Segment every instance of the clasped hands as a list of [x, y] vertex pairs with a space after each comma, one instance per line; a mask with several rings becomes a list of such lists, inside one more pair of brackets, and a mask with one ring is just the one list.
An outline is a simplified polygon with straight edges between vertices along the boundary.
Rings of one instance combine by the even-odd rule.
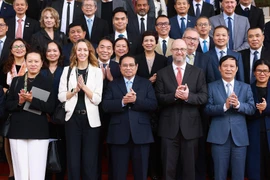
[[175, 98], [185, 100], [185, 101], [188, 100], [189, 93], [189, 89], [187, 85], [187, 84], [183, 85], [179, 85], [176, 90], [175, 94]]
[[103, 79], [107, 79], [106, 78], [110, 81], [114, 80], [113, 79], [113, 77], [110, 70], [110, 67], [107, 65], [105, 69], [103, 66], [100, 66], [103, 73]]
[[25, 89], [21, 89], [19, 93], [18, 92], [19, 98], [19, 105], [21, 105], [27, 101], [30, 102], [32, 102], [33, 96], [32, 95], [32, 91], [29, 92], [24, 90]]
[[239, 104], [238, 98], [234, 92], [232, 92], [230, 96], [226, 99], [226, 108], [229, 109], [231, 105], [233, 108], [236, 108]]
[[262, 113], [262, 111], [265, 110], [265, 109], [267, 105], [265, 98], [262, 98], [263, 101], [260, 103], [256, 103], [256, 107], [259, 111], [261, 115]]
[[131, 87], [130, 91], [131, 92], [129, 92], [124, 96], [123, 97], [122, 101], [124, 105], [128, 104], [129, 103], [135, 103], [136, 99], [136, 92], [134, 92], [134, 91]]

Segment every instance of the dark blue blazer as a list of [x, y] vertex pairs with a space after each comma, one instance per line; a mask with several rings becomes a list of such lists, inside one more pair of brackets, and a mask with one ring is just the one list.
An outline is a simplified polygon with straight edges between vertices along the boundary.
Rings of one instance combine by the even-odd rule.
[[[244, 68], [241, 54], [237, 52], [233, 51], [229, 49], [227, 49], [227, 55], [231, 55], [235, 57], [238, 63], [238, 69], [237, 73], [235, 77], [236, 80], [244, 82]], [[215, 48], [205, 53], [205, 54], [211, 57], [211, 61], [213, 68], [214, 72], [215, 80], [217, 80], [221, 79], [221, 75], [219, 69], [219, 60], [217, 55], [216, 52]]]
[[69, 43], [65, 45], [64, 45], [62, 50], [64, 58], [64, 66], [69, 66], [70, 64], [70, 56], [73, 45], [73, 43]]
[[[209, 36], [210, 41], [210, 45], [209, 50], [216, 48], [215, 47], [215, 45], [212, 37]], [[202, 54], [203, 50], [202, 52], [203, 47], [201, 47], [200, 42], [196, 50], [197, 52], [201, 52]]]
[[[249, 116], [248, 119], [247, 123], [249, 139], [250, 144], [247, 149], [247, 174], [249, 179], [261, 179], [260, 176], [260, 151], [261, 153], [260, 146], [261, 124], [259, 123], [263, 122], [265, 123], [268, 147], [270, 150], [270, 96], [270, 83], [268, 80], [267, 89], [267, 95], [266, 99], [267, 105], [266, 109], [260, 114], [258, 110], [256, 110], [253, 116]], [[254, 104], [262, 102], [262, 100], [258, 98], [258, 94], [256, 86], [256, 80], [252, 85], [251, 83], [251, 87], [253, 94], [254, 100]]]
[[[113, 77], [113, 79], [116, 79], [122, 76], [121, 75], [119, 64], [116, 62], [111, 60], [109, 64], [110, 71]], [[107, 86], [109, 82], [109, 80], [105, 79], [104, 78], [103, 85], [103, 90], [105, 90], [105, 89]], [[104, 93], [104, 91], [102, 92]]]
[[2, 52], [0, 58], [0, 65], [4, 63], [6, 60], [7, 62], [7, 59], [9, 55], [10, 50], [10, 46], [12, 42], [12, 39], [10, 38], [6, 38], [6, 39], [3, 45]]
[[[171, 38], [176, 39], [182, 38], [183, 34], [181, 33], [180, 26], [177, 19], [178, 16], [177, 15], [169, 19], [170, 20], [171, 28], [169, 35]], [[192, 16], [188, 15], [187, 18], [187, 23], [186, 27], [193, 27], [191, 28], [195, 27], [196, 23], [196, 18]]]
[[151, 127], [150, 120], [150, 116], [149, 112], [154, 111], [157, 107], [157, 102], [154, 90], [150, 81], [144, 78], [135, 75], [134, 81], [132, 87], [136, 94], [137, 98], [135, 104], [129, 104], [123, 107], [122, 106], [122, 99], [127, 93], [125, 81], [122, 77], [114, 80], [108, 84], [107, 88], [103, 97], [102, 106], [105, 112], [110, 113], [111, 117], [110, 119], [108, 131], [107, 142], [111, 144], [124, 144], [128, 143], [131, 137], [135, 144], [145, 144], [149, 143], [154, 142]]
[[12, 5], [8, 4], [4, 1], [3, 0], [2, 6], [0, 12], [0, 16], [6, 18], [4, 19], [8, 19], [13, 17], [17, 14], [16, 13], [14, 10]]

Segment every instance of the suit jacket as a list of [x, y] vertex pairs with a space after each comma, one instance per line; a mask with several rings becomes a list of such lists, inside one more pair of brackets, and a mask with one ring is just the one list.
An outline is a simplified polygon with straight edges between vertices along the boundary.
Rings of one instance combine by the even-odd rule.
[[[201, 12], [200, 16], [205, 16], [209, 18], [215, 15], [215, 13], [213, 5], [209, 4], [210, 3], [203, 2], [202, 9], [201, 7]], [[188, 13], [191, 17], [192, 16], [196, 17], [195, 11], [197, 10], [194, 11], [193, 2], [193, 0], [190, 4], [190, 9], [189, 7]]]
[[268, 22], [265, 24], [264, 33], [265, 37], [264, 42], [264, 46], [267, 46], [265, 47], [270, 48], [270, 22]]
[[143, 53], [138, 55], [135, 58], [138, 63], [138, 67], [137, 74], [138, 75], [141, 77], [143, 77], [149, 79], [151, 77], [161, 69], [167, 66], [167, 58], [163, 56], [158, 54], [159, 53], [155, 53], [155, 57], [150, 74], [149, 72], [146, 58], [145, 53]]
[[14, 10], [12, 5], [8, 4], [4, 1], [3, 1], [0, 11], [0, 16], [6, 18], [4, 19], [8, 19], [13, 17], [17, 14], [16, 13]]
[[[140, 24], [139, 24], [137, 15], [134, 17], [129, 18], [129, 22], [127, 27], [127, 31], [134, 34], [141, 34], [140, 29]], [[148, 15], [147, 18], [147, 25], [146, 30], [149, 31], [155, 31], [155, 18]]]
[[183, 136], [186, 140], [189, 140], [201, 137], [203, 133], [202, 128], [201, 119], [199, 110], [201, 105], [205, 104], [207, 101], [207, 86], [204, 75], [203, 70], [191, 65], [187, 64], [183, 77], [182, 84], [187, 84], [189, 89], [189, 96], [187, 101], [175, 98], [175, 92], [178, 86], [178, 85], [172, 65], [170, 65], [158, 71], [157, 76], [155, 87], [157, 99], [161, 108], [159, 120], [158, 135], [162, 137], [173, 139], [180, 131]]
[[[121, 75], [122, 77], [120, 70], [119, 64], [117, 62], [110, 60], [109, 65], [108, 63], [110, 70], [110, 71], [113, 77], [113, 79], [116, 79], [120, 77]], [[104, 79], [103, 82], [103, 89], [105, 89], [110, 81], [106, 79]]]
[[[124, 7], [125, 10], [127, 10], [127, 1], [125, 0], [113, 0], [112, 3], [112, 12], [115, 8], [120, 7]], [[102, 1], [101, 0], [97, 1], [97, 10], [95, 14], [97, 17], [101, 18], [101, 17]]]
[[225, 101], [226, 103], [227, 96], [224, 85], [221, 79], [220, 80], [213, 82], [208, 85], [208, 101], [205, 108], [205, 112], [212, 117], [210, 128], [208, 133], [207, 142], [223, 145], [227, 140], [230, 133], [234, 142], [238, 146], [245, 146], [249, 145], [248, 133], [247, 132], [246, 119], [245, 115], [252, 115], [255, 111], [254, 101], [253, 96], [251, 89], [249, 85], [239, 81], [235, 80], [234, 91], [237, 96], [240, 103], [240, 106], [238, 110], [231, 108], [225, 112], [223, 108]]
[[103, 100], [102, 106], [105, 112], [110, 113], [111, 116], [108, 131], [107, 142], [111, 144], [124, 144], [128, 143], [131, 138], [135, 144], [144, 144], [154, 142], [151, 128], [150, 119], [150, 113], [148, 112], [154, 111], [157, 107], [157, 103], [154, 90], [149, 80], [142, 78], [136, 75], [133, 82], [132, 88], [136, 93], [136, 99], [135, 103], [129, 104], [123, 107], [122, 106], [122, 98], [126, 95], [127, 91], [125, 82], [122, 77], [114, 80], [108, 84], [108, 87], [104, 95]]
[[64, 58], [64, 66], [69, 66], [70, 64], [70, 56], [73, 45], [73, 43], [69, 43], [65, 45], [64, 45], [62, 50]]
[[[238, 80], [244, 82], [244, 68], [242, 58], [240, 53], [232, 51], [233, 50], [227, 49], [227, 55], [231, 55], [235, 57], [238, 63], [238, 70], [235, 77], [237, 81]], [[211, 60], [214, 72], [215, 78], [215, 80], [217, 80], [221, 79], [221, 75], [218, 66], [219, 68], [219, 60], [217, 55], [216, 52], [215, 48], [205, 53], [205, 54], [211, 57], [212, 60]]]
[[[210, 42], [209, 50], [214, 49], [215, 45], [212, 37], [209, 36]], [[200, 42], [196, 50], [197, 52], [201, 52], [202, 54], [203, 50], [202, 52], [203, 46], [202, 48]]]
[[[171, 38], [176, 39], [182, 38], [183, 34], [181, 32], [180, 26], [177, 19], [178, 17], [178, 15], [175, 16], [169, 19], [170, 20], [171, 28], [169, 35]], [[188, 15], [187, 18], [187, 22], [186, 27], [193, 27], [191, 28], [195, 27], [196, 23], [196, 18], [192, 16]]]
[[[130, 18], [136, 16], [137, 13], [135, 12], [134, 7], [132, 3], [132, 0], [124, 0], [126, 3], [126, 9], [128, 14], [128, 18]], [[148, 16], [155, 18], [155, 8], [154, 1], [152, 0], [148, 0], [149, 7]]]
[[[34, 34], [40, 30], [39, 22], [35, 20], [28, 17], [26, 17], [24, 26], [23, 35], [23, 39], [29, 44], [30, 44], [33, 33]], [[7, 23], [8, 27], [7, 36], [8, 38], [15, 39], [16, 31], [16, 18], [14, 17], [9, 19], [8, 18]]]
[[[235, 14], [234, 13], [233, 30], [233, 37], [234, 49], [232, 50], [238, 51], [249, 48], [249, 45], [247, 41], [247, 32], [250, 27], [248, 19], [246, 17]], [[226, 26], [227, 27], [222, 12], [222, 14], [211, 17], [210, 20], [212, 27], [211, 31], [210, 32], [210, 36], [213, 37], [213, 34], [214, 28], [220, 25]]]
[[12, 39], [10, 38], [6, 38], [6, 39], [3, 45], [2, 52], [0, 58], [0, 65], [4, 63], [7, 59], [9, 55], [10, 50], [10, 46], [12, 42]]
[[23, 110], [24, 104], [22, 106], [18, 106], [19, 98], [18, 94], [20, 90], [24, 88], [24, 76], [14, 77], [11, 85], [9, 93], [7, 97], [6, 104], [6, 109], [12, 113], [11, 123], [10, 128], [8, 133], [8, 137], [15, 139], [48, 139], [49, 137], [48, 121], [47, 118], [46, 113], [51, 114], [54, 109], [54, 103], [55, 103], [53, 90], [52, 83], [51, 79], [45, 78], [42, 74], [38, 74], [28, 88], [27, 91], [30, 91], [33, 86], [37, 87], [46, 91], [50, 92], [49, 99], [45, 102], [36, 98], [34, 96], [30, 105], [30, 108], [39, 110], [42, 112], [41, 116], [28, 111]]
[[83, 24], [86, 29], [86, 34], [85, 38], [89, 40], [92, 43], [96, 45], [98, 45], [98, 44], [101, 39], [109, 34], [109, 27], [107, 21], [106, 21], [95, 16], [92, 28], [91, 37], [90, 37], [88, 29], [87, 22], [84, 16], [85, 15], [82, 15], [76, 19], [76, 22], [81, 22], [79, 23]]
[[[245, 83], [250, 84], [250, 69], [253, 67], [250, 67], [250, 49], [247, 49], [240, 51], [243, 61], [244, 71]], [[270, 53], [269, 49], [268, 49], [264, 47], [262, 47], [261, 55], [261, 59], [262, 58], [266, 60], [270, 57]]]
[[[258, 27], [262, 29], [263, 31], [264, 29], [264, 25], [265, 23], [263, 10], [252, 5], [251, 4], [251, 8], [250, 9], [248, 18], [250, 25], [251, 28]], [[238, 4], [235, 9], [235, 13], [239, 15], [242, 15], [243, 17], [243, 11], [240, 5], [241, 4]]]
[[[100, 68], [96, 67], [93, 67], [90, 63], [88, 66], [88, 74], [87, 78], [86, 85], [93, 93], [92, 99], [88, 98], [86, 94], [84, 99], [87, 113], [87, 117], [92, 117], [88, 119], [90, 127], [94, 128], [95, 127], [99, 127], [101, 126], [98, 108], [98, 105], [101, 101], [103, 85], [103, 74]], [[67, 99], [66, 96], [67, 92], [72, 90], [71, 89], [78, 87], [77, 86], [77, 80], [76, 67], [73, 67], [71, 72], [70, 75], [69, 82], [68, 82], [67, 81], [67, 75], [69, 67], [65, 67], [62, 74], [60, 81], [58, 98], [61, 102], [65, 102], [65, 107], [66, 113], [65, 120], [68, 121], [71, 117], [73, 113], [77, 103], [78, 99], [78, 95], [74, 95], [71, 99]], [[67, 83], [68, 83], [68, 88], [67, 90]]]
[[[166, 52], [165, 56], [167, 57], [173, 54], [171, 52], [171, 47], [172, 43], [174, 40], [175, 39], [169, 38]], [[158, 41], [158, 43], [155, 49], [155, 50], [158, 54], [163, 55], [162, 44], [161, 46], [160, 41]]]

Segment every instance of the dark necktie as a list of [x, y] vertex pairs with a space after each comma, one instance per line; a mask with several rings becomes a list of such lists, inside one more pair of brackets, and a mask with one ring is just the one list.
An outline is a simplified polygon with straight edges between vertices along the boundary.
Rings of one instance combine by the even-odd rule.
[[103, 63], [103, 68], [105, 69], [107, 65], [107, 63]]
[[1, 57], [3, 46], [3, 42], [4, 41], [0, 40], [0, 57]]
[[[251, 69], [252, 67], [252, 71], [255, 63], [258, 59], [258, 51], [256, 51], [252, 54], [254, 55], [253, 60], [252, 66]], [[256, 79], [253, 73], [251, 73], [251, 75], [250, 84], [254, 82]]]
[[66, 3], [68, 3], [67, 10], [66, 24], [66, 36], [68, 33], [68, 28], [70, 21], [70, 4], [72, 3], [68, 2]]
[[185, 18], [183, 17], [179, 18], [181, 19], [181, 36], [182, 36], [186, 28], [185, 25], [185, 21], [184, 23]]
[[197, 8], [196, 6], [196, 18], [199, 18], [200, 16], [200, 4], [196, 4]]
[[164, 57], [166, 54], [167, 49], [166, 40], [163, 40], [162, 48], [163, 52]]
[[145, 31], [144, 18], [141, 18], [141, 33], [142, 35]]
[[119, 34], [118, 37], [119, 38], [123, 38], [125, 36], [123, 34]]
[[231, 19], [233, 18], [229, 17], [228, 18], [228, 22], [229, 36], [229, 49], [233, 50], [234, 49], [233, 46], [233, 31]]
[[220, 53], [220, 59], [223, 57], [225, 52], [221, 50]]
[[246, 7], [243, 12], [243, 15], [248, 18], [249, 16], [249, 12], [250, 12], [249, 8]]

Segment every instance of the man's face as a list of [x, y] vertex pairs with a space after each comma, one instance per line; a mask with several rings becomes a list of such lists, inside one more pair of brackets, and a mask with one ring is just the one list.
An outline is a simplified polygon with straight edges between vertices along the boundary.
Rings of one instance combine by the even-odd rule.
[[130, 57], [125, 57], [122, 61], [120, 65], [120, 69], [121, 73], [123, 76], [124, 77], [128, 79], [130, 79], [135, 76], [135, 75], [137, 71], [138, 65], [135, 64], [135, 62], [134, 58]]
[[214, 33], [213, 38], [214, 43], [217, 48], [222, 49], [226, 48], [227, 44], [229, 40], [229, 36], [227, 30], [224, 28], [219, 28], [217, 29], [216, 29]]
[[6, 32], [8, 31], [8, 27], [4, 21], [3, 18], [0, 18], [0, 38], [4, 38], [2, 37], [6, 36]]
[[248, 42], [250, 46], [251, 49], [257, 50], [261, 47], [262, 47], [264, 39], [264, 36], [260, 28], [256, 28], [256, 29], [249, 30], [248, 33]]
[[219, 65], [219, 70], [221, 74], [222, 78], [223, 79], [228, 82], [232, 81], [234, 78], [238, 69], [238, 67], [236, 65], [236, 61], [232, 59], [228, 59], [224, 61], [221, 65], [220, 67]]
[[137, 0], [135, 8], [136, 13], [140, 15], [140, 16], [144, 16], [148, 13], [149, 9], [148, 1], [146, 0]]
[[193, 31], [189, 30], [185, 32], [185, 37], [184, 35], [183, 39], [185, 42], [187, 46], [187, 51], [189, 55], [195, 52], [198, 46], [199, 42], [199, 34], [195, 31]]
[[125, 13], [121, 12], [118, 12], [118, 14], [117, 12], [113, 18], [113, 24], [116, 31], [121, 32], [126, 30], [126, 27], [128, 23], [128, 19]]
[[176, 65], [181, 65], [185, 62], [186, 58], [187, 50], [187, 46], [184, 40], [180, 39], [175, 40], [172, 44], [171, 53], [172, 51], [172, 56], [173, 60]]
[[236, 6], [236, 0], [222, 0], [222, 3], [221, 4], [225, 13], [230, 16], [231, 15], [233, 14]]
[[85, 16], [86, 15], [88, 17], [92, 17], [95, 13], [97, 9], [93, 0], [85, 0], [82, 6], [82, 10]]
[[197, 21], [196, 25], [195, 27], [198, 32], [200, 35], [201, 36], [208, 36], [211, 29], [211, 26], [207, 18], [199, 18]]
[[242, 4], [242, 5], [247, 7], [248, 6], [252, 3], [252, 0], [240, 0], [239, 3]]
[[160, 35], [158, 36], [162, 36], [167, 37], [169, 34], [171, 27], [169, 21], [169, 19], [165, 17], [161, 17], [157, 19], [155, 28], [157, 32]]
[[176, 2], [174, 6], [175, 10], [176, 10], [177, 14], [182, 16], [186, 15], [188, 11], [190, 6], [188, 2], [188, 0], [176, 0]]
[[15, 0], [13, 3], [13, 7], [17, 15], [24, 15], [27, 9], [28, 9], [28, 5], [27, 5], [25, 0]]
[[113, 53], [113, 49], [112, 44], [110, 41], [106, 40], [101, 40], [99, 43], [98, 47], [97, 47], [96, 51], [100, 60], [103, 62], [107, 62], [111, 57]]
[[78, 41], [80, 39], [84, 39], [86, 34], [86, 32], [82, 30], [81, 26], [75, 26], [71, 28], [70, 27], [69, 33], [69, 37], [72, 43], [74, 43]]

